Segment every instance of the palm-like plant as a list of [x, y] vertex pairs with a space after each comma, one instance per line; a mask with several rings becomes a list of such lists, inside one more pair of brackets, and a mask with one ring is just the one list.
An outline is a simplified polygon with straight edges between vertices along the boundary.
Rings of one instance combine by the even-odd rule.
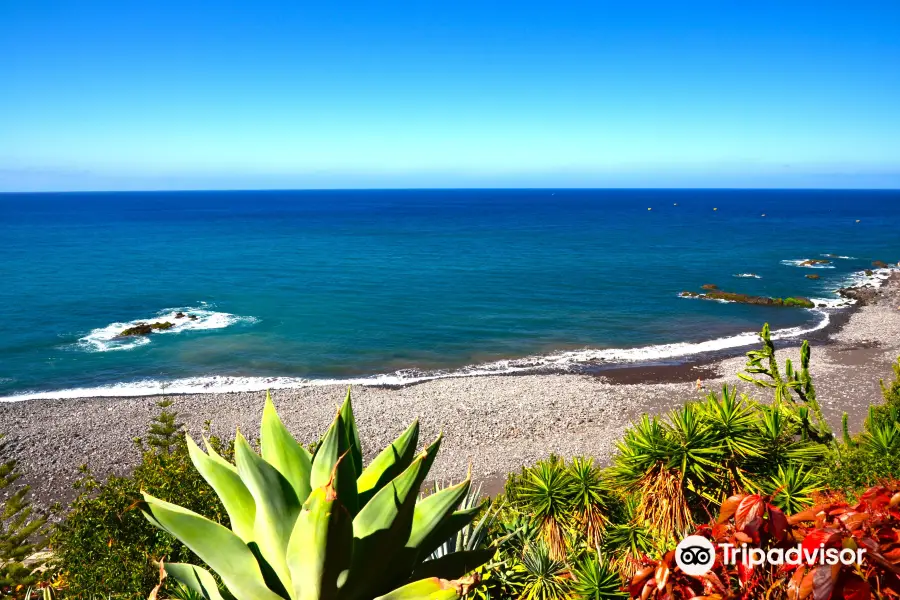
[[419, 491], [439, 448], [440, 438], [417, 455], [418, 429], [417, 421], [365, 468], [349, 394], [312, 456], [285, 428], [267, 394], [260, 435], [261, 454], [257, 454], [239, 433], [235, 441], [235, 464], [229, 463], [208, 446], [206, 454], [188, 437], [189, 454], [196, 468], [217, 493], [230, 518], [231, 530], [179, 506], [144, 494], [144, 514], [154, 524], [178, 538], [218, 574], [226, 590], [222, 594], [212, 574], [196, 565], [165, 563], [165, 573], [208, 600], [279, 600], [356, 599], [457, 598], [468, 590], [466, 581], [452, 581], [489, 559], [491, 551], [459, 552], [434, 560], [425, 560], [439, 545], [473, 519], [477, 511], [455, 511], [469, 490], [468, 479], [417, 502]]
[[607, 564], [601, 562], [599, 555], [589, 553], [584, 556], [576, 563], [571, 572], [573, 579], [572, 590], [577, 597], [586, 600], [625, 600], [629, 597], [623, 588], [623, 582], [619, 574]]
[[721, 465], [722, 477], [722, 499], [740, 491], [746, 486], [746, 473], [742, 467], [746, 460], [762, 458], [762, 447], [757, 422], [757, 406], [744, 395], [738, 395], [736, 388], [730, 389], [725, 385], [720, 397], [711, 392], [704, 403], [699, 406], [702, 416], [711, 426], [722, 449]]
[[576, 527], [583, 536], [590, 547], [597, 547], [601, 542], [601, 537], [607, 521], [604, 513], [609, 506], [610, 491], [603, 479], [600, 470], [595, 466], [592, 458], [576, 458], [572, 462], [569, 468], [571, 479], [570, 489], [571, 505]]
[[526, 514], [530, 514], [540, 528], [539, 537], [545, 544], [550, 556], [554, 560], [563, 560], [566, 555], [567, 544], [565, 540], [564, 529], [571, 505], [570, 497], [572, 482], [571, 475], [560, 460], [553, 458], [540, 462], [523, 472], [520, 488], [517, 495], [520, 510]]
[[860, 442], [863, 448], [875, 455], [881, 457], [897, 456], [900, 452], [900, 422], [890, 422], [874, 423], [871, 425], [867, 425], [866, 430], [860, 435]]
[[551, 555], [550, 549], [543, 543], [537, 543], [526, 548], [522, 563], [526, 571], [524, 587], [519, 598], [523, 600], [561, 600], [571, 598], [572, 579], [564, 561], [555, 559]]
[[620, 443], [612, 471], [614, 479], [621, 483], [627, 490], [638, 494], [641, 501], [635, 513], [639, 523], [652, 523], [663, 537], [675, 538], [693, 528], [694, 523], [689, 500], [693, 497], [711, 498], [716, 495], [711, 492], [722, 488], [721, 463], [722, 445], [711, 425], [704, 421], [702, 414], [695, 406], [690, 404], [669, 414], [667, 423], [645, 416], [628, 430]]
[[815, 471], [801, 466], [790, 465], [778, 467], [778, 472], [770, 478], [768, 483], [764, 488], [772, 495], [772, 504], [789, 514], [799, 512], [803, 509], [813, 504], [813, 496], [824, 489], [823, 481]]

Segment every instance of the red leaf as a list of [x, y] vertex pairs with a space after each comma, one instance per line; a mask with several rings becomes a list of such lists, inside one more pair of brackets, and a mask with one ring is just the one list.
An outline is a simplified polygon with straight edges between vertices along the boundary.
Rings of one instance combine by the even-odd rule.
[[813, 596], [814, 600], [830, 600], [835, 586], [835, 579], [831, 566], [826, 565], [822, 565], [815, 568], [813, 578]]
[[755, 494], [745, 496], [739, 503], [735, 515], [735, 524], [737, 529], [741, 530], [751, 521], [756, 518], [761, 518], [764, 510], [764, 504], [760, 495]]
[[802, 543], [802, 548], [804, 552], [810, 554], [820, 547], [820, 545], [832, 545], [841, 538], [838, 533], [832, 531], [819, 529], [811, 532], [806, 536]]
[[842, 595], [844, 600], [870, 600], [871, 596], [871, 591], [869, 583], [852, 573], [844, 579], [842, 590]]
[[788, 527], [788, 522], [784, 513], [776, 507], [770, 505], [769, 510], [769, 518], [771, 525], [771, 533], [773, 538], [778, 541], [782, 539]]
[[723, 501], [720, 508], [720, 513], [716, 523], [722, 524], [731, 518], [736, 512], [741, 501], [744, 499], [745, 495], [739, 494], [730, 497]]

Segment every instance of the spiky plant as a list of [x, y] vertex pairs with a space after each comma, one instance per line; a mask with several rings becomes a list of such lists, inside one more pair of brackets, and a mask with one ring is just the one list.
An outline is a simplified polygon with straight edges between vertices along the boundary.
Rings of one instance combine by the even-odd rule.
[[759, 334], [764, 347], [760, 350], [747, 352], [748, 360], [744, 373], [738, 373], [739, 378], [760, 387], [774, 389], [774, 404], [779, 405], [788, 405], [796, 408], [801, 406], [811, 413], [811, 418], [805, 419], [804, 434], [812, 439], [825, 442], [830, 440], [833, 436], [816, 398], [816, 393], [809, 370], [811, 351], [808, 341], [803, 341], [801, 348], [801, 369], [796, 372], [790, 360], [786, 360], [783, 375], [778, 364], [775, 347], [771, 337], [770, 327], [767, 322]]
[[[454, 535], [445, 540], [432, 554], [430, 558], [439, 558], [459, 551], [474, 551], [484, 546], [488, 537], [488, 533], [496, 518], [497, 512], [489, 509], [477, 522], [470, 522]], [[483, 512], [484, 505], [482, 501], [482, 486], [481, 484], [470, 488], [458, 507], [458, 512], [465, 514], [472, 512], [476, 514]], [[452, 484], [435, 483], [433, 492], [437, 493], [452, 486]]]
[[570, 501], [576, 527], [590, 547], [597, 547], [601, 542], [602, 534], [607, 522], [605, 514], [608, 507], [610, 496], [610, 491], [599, 470], [594, 464], [593, 458], [575, 457], [569, 467], [570, 479]]
[[567, 547], [564, 532], [564, 526], [567, 520], [571, 504], [570, 496], [572, 480], [571, 475], [560, 460], [552, 458], [540, 462], [523, 472], [517, 496], [520, 510], [524, 513], [531, 515], [535, 523], [539, 525], [539, 537], [546, 545], [552, 560], [565, 560]]
[[877, 423], [867, 427], [860, 437], [861, 446], [866, 450], [876, 456], [881, 457], [897, 456], [900, 452], [900, 422], [886, 423]]
[[601, 562], [599, 554], [589, 553], [582, 557], [571, 570], [573, 581], [572, 589], [575, 597], [585, 600], [626, 600], [629, 596], [624, 590], [623, 581], [619, 574], [606, 563]]
[[637, 516], [640, 499], [636, 493], [624, 498], [621, 517], [607, 528], [601, 549], [604, 555], [609, 557], [612, 566], [626, 577], [634, 575], [641, 566], [643, 557], [653, 554], [658, 542], [654, 537], [656, 530], [654, 524], [640, 521]]
[[803, 509], [813, 504], [814, 495], [824, 489], [823, 479], [814, 471], [801, 466], [790, 465], [778, 467], [778, 472], [770, 478], [769, 484], [763, 487], [772, 495], [772, 504], [789, 514], [799, 512]]
[[711, 392], [704, 403], [699, 406], [702, 416], [711, 426], [717, 438], [717, 442], [722, 448], [722, 499], [743, 490], [747, 483], [747, 476], [743, 466], [747, 459], [762, 457], [761, 441], [756, 421], [758, 417], [757, 406], [744, 395], [738, 395], [736, 388], [729, 389], [725, 384], [720, 397]]
[[[445, 540], [472, 520], [475, 514], [455, 511], [469, 489], [469, 479], [417, 502], [419, 491], [439, 448], [440, 438], [417, 455], [418, 423], [414, 422], [401, 436], [364, 468], [362, 451], [349, 394], [312, 455], [285, 429], [267, 393], [258, 455], [239, 432], [235, 442], [235, 465], [225, 460], [208, 445], [206, 454], [188, 436], [187, 441], [193, 464], [218, 495], [230, 518], [231, 530], [183, 508], [144, 493], [143, 513], [152, 523], [179, 539], [218, 574], [228, 594], [237, 600], [400, 599], [425, 597], [455, 599], [467, 591], [468, 583], [457, 579], [490, 558], [490, 552], [458, 552], [440, 559], [424, 560]], [[165, 573], [209, 600], [223, 600], [213, 575], [197, 565], [165, 563]]]
[[519, 598], [523, 600], [563, 600], [571, 597], [572, 579], [564, 561], [552, 558], [550, 549], [545, 544], [540, 542], [527, 547], [521, 561], [526, 571], [524, 587]]

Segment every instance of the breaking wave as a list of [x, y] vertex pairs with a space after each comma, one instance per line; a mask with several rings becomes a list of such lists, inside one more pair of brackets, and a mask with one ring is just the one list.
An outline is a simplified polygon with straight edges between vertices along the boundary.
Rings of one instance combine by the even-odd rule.
[[[159, 335], [172, 334], [195, 330], [205, 330], [225, 328], [238, 323], [254, 323], [259, 320], [254, 317], [242, 317], [227, 313], [210, 310], [207, 304], [200, 307], [192, 307], [164, 309], [152, 317], [125, 322], [116, 322], [94, 330], [78, 340], [76, 345], [79, 349], [90, 352], [102, 352], [133, 349], [151, 343], [154, 336]], [[129, 336], [125, 337], [119, 336], [123, 330], [145, 323], [154, 323], [156, 322], [171, 322], [173, 327], [163, 330], [155, 330], [149, 335]]]

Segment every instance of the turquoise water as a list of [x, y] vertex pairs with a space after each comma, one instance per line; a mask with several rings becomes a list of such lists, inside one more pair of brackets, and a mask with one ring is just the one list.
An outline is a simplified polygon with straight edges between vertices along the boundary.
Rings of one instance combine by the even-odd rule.
[[[764, 321], [789, 334], [821, 327], [836, 309], [783, 309], [683, 299], [677, 293], [714, 282], [725, 290], [772, 296], [801, 295], [833, 301], [833, 291], [875, 260], [900, 261], [900, 191], [498, 190], [423, 191], [211, 192], [0, 195], [0, 397], [20, 397], [67, 389], [64, 395], [145, 393], [168, 383], [169, 391], [248, 389], [364, 379], [395, 383], [445, 374], [575, 369], [588, 362], [675, 358], [748, 343]], [[173, 314], [181, 310], [198, 318], [177, 320], [174, 330], [135, 340], [114, 337], [127, 324]], [[848, 257], [815, 271], [789, 263], [826, 253]], [[754, 272], [760, 279], [734, 276]]]

